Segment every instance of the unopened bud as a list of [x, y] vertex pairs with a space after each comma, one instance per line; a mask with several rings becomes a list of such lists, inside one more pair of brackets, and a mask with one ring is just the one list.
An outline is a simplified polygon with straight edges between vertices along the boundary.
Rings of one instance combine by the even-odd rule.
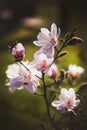
[[65, 74], [65, 70], [62, 69], [60, 72], [60, 78], [63, 78], [64, 80]]
[[68, 45], [74, 45], [79, 44], [83, 42], [83, 39], [82, 39], [78, 37], [71, 37], [73, 38], [68, 41]]
[[16, 61], [21, 61], [23, 58], [25, 54], [25, 49], [21, 43], [17, 43], [17, 45], [13, 48], [12, 49], [12, 55], [15, 57]]
[[70, 33], [66, 33], [65, 35], [66, 39], [70, 38]]
[[58, 58], [61, 57], [62, 57], [67, 54], [67, 51], [64, 51], [60, 53], [58, 57]]
[[66, 71], [62, 69], [60, 72], [60, 78], [64, 78], [63, 79], [68, 77], [68, 73], [69, 75], [68, 70], [66, 73]]

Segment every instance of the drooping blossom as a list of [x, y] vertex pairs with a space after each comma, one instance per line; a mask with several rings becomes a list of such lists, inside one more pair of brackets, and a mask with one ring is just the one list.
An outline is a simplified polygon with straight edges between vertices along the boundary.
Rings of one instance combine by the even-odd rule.
[[68, 67], [69, 72], [70, 74], [73, 79], [78, 78], [84, 73], [84, 68], [80, 67], [82, 66], [72, 65], [70, 64]]
[[51, 30], [50, 31], [46, 28], [41, 28], [41, 32], [39, 33], [37, 37], [37, 41], [34, 41], [33, 43], [38, 46], [46, 46], [46, 48], [54, 47], [57, 46], [58, 42], [59, 43], [58, 39], [60, 35], [60, 28], [57, 29], [57, 27], [55, 23], [54, 22], [51, 26]]
[[52, 63], [53, 61], [53, 56], [52, 58], [48, 58], [47, 55], [46, 55], [43, 53], [39, 54], [37, 52], [34, 56], [34, 61], [31, 62], [31, 65], [35, 67], [37, 70], [45, 72]]
[[12, 54], [16, 59], [17, 61], [21, 61], [23, 58], [25, 54], [25, 49], [21, 43], [17, 43], [17, 45], [13, 48], [12, 49]]
[[41, 77], [41, 73], [34, 68], [35, 67], [29, 66], [31, 65], [27, 62], [23, 62], [23, 63], [26, 67], [26, 68], [20, 64], [15, 64], [9, 65], [7, 70], [6, 72], [8, 79], [9, 77], [9, 82], [6, 84], [8, 85], [10, 90], [13, 91], [16, 89], [20, 89], [20, 88], [24, 87], [28, 90], [30, 91], [28, 92], [35, 93], [37, 91], [37, 87], [39, 84], [39, 78], [36, 77], [36, 75], [39, 77]]
[[49, 78], [50, 77], [55, 78], [56, 77], [58, 72], [57, 67], [55, 64], [53, 64], [47, 69], [46, 74]]
[[62, 88], [59, 96], [59, 100], [58, 101], [56, 100], [52, 102], [52, 106], [57, 108], [57, 111], [58, 109], [61, 113], [65, 113], [67, 111], [72, 111], [80, 102], [80, 100], [76, 98], [75, 92], [73, 88], [71, 88], [68, 90], [64, 88]]

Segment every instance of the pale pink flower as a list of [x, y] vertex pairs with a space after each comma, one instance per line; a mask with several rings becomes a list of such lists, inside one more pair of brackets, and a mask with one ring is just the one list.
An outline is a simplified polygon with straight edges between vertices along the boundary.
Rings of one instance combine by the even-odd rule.
[[31, 61], [31, 65], [35, 67], [37, 70], [41, 71], [45, 72], [44, 71], [48, 69], [48, 67], [52, 64], [53, 60], [53, 58], [48, 58], [44, 53], [38, 54], [36, 53], [34, 56], [35, 59], [32, 63]]
[[67, 111], [72, 111], [80, 102], [80, 100], [76, 98], [75, 92], [73, 88], [71, 88], [68, 90], [64, 88], [63, 89], [62, 87], [61, 92], [59, 96], [59, 100], [58, 101], [56, 100], [52, 102], [52, 106], [56, 107], [58, 111], [59, 110], [61, 113], [65, 113]]
[[72, 78], [76, 79], [74, 78], [79, 78], [84, 72], [84, 68], [80, 67], [82, 66], [72, 65], [70, 64], [68, 67], [69, 72], [72, 77]]
[[[6, 72], [8, 79], [9, 77], [9, 83], [8, 81], [7, 85], [10, 86], [10, 90], [13, 91], [17, 88], [18, 89], [23, 88], [21, 87], [25, 87], [28, 91], [29, 89], [29, 92], [34, 93], [37, 91], [37, 87], [39, 84], [39, 78], [36, 77], [36, 75], [39, 77], [41, 77], [41, 73], [34, 68], [35, 67], [30, 66], [28, 62], [23, 62], [23, 63], [26, 67], [26, 68], [20, 64], [15, 64], [8, 66], [8, 68]], [[14, 72], [16, 73], [13, 73]]]
[[57, 29], [57, 27], [55, 23], [54, 22], [51, 26], [51, 31], [50, 31], [46, 28], [41, 28], [41, 32], [38, 34], [37, 38], [38, 40], [33, 42], [35, 45], [40, 46], [46, 46], [46, 48], [54, 47], [57, 46], [58, 42], [59, 43], [58, 39], [60, 35], [60, 28]]
[[58, 72], [57, 67], [55, 64], [52, 64], [48, 69], [46, 72], [46, 75], [49, 77], [55, 78], [56, 77]]
[[21, 43], [17, 43], [17, 45], [13, 48], [12, 49], [12, 54], [15, 58], [19, 60], [23, 59], [23, 58], [25, 54], [25, 49]]

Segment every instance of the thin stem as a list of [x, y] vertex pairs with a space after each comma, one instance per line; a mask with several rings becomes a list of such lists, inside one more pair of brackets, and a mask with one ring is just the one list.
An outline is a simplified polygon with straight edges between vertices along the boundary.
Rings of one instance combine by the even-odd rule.
[[67, 38], [66, 39], [63, 43], [63, 44], [59, 50], [56, 48], [55, 47], [56, 51], [56, 55], [54, 59], [53, 63], [58, 59], [58, 55], [62, 50], [62, 49], [68, 45], [67, 42], [73, 37], [74, 33], [76, 30], [76, 28], [74, 28], [72, 32], [71, 32], [69, 37]]
[[20, 61], [19, 63], [23, 66], [24, 66], [26, 70], [30, 72], [30, 70], [23, 64], [24, 63]]
[[53, 121], [51, 117], [49, 105], [50, 105], [47, 99], [47, 88], [45, 84], [44, 75], [44, 73], [42, 73], [42, 78], [44, 90], [44, 97], [46, 105], [47, 113], [49, 120], [53, 128], [54, 128]]
[[48, 89], [49, 88], [57, 83], [56, 79], [53, 83], [47, 85]]
[[47, 130], [45, 126], [43, 125], [45, 124], [41, 124], [41, 126], [43, 130]]

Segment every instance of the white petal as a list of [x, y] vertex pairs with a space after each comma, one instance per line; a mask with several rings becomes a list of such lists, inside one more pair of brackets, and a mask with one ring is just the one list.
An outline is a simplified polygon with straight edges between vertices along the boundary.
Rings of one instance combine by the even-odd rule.
[[70, 88], [69, 90], [69, 94], [74, 101], [75, 99], [76, 95], [75, 97], [75, 92], [73, 88]]
[[58, 30], [57, 37], [58, 39], [61, 33], [61, 31], [59, 27]]
[[41, 28], [41, 32], [48, 35], [49, 33], [50, 35], [50, 31], [46, 28]]
[[23, 81], [21, 77], [15, 77], [17, 78], [11, 79], [10, 84], [10, 86], [15, 86], [13, 87], [19, 88], [23, 86]]
[[44, 41], [34, 41], [33, 43], [37, 46], [44, 46], [49, 43], [46, 42]]
[[[46, 54], [48, 58], [54, 57], [54, 48], [52, 47], [48, 47], [48, 45], [42, 47], [38, 50], [40, 51], [37, 51], [34, 55], [40, 55], [42, 53]], [[36, 56], [34, 56], [34, 57], [35, 57]]]
[[44, 44], [42, 44], [38, 41], [33, 41], [33, 43], [37, 46], [42, 46]]
[[65, 106], [61, 104], [58, 108], [57, 106], [57, 111], [58, 109], [61, 113], [65, 113], [66, 111], [66, 110]]
[[13, 65], [9, 65], [6, 71], [7, 77], [10, 78], [14, 78], [18, 76], [19, 76], [19, 65], [15, 64], [11, 64]]
[[16, 49], [20, 51], [21, 50], [25, 50], [25, 49], [21, 43], [19, 43], [15, 46], [18, 48]]
[[27, 86], [26, 85], [26, 89], [31, 93], [35, 93], [36, 91], [36, 87], [34, 85], [30, 84]]
[[68, 93], [67, 89], [63, 88], [61, 90], [61, 95], [66, 95]]
[[57, 37], [57, 27], [55, 23], [54, 22], [51, 26], [51, 34], [53, 37]]
[[57, 107], [60, 105], [60, 101], [53, 101], [51, 104], [52, 106]]
[[68, 93], [67, 89], [63, 88], [61, 90], [61, 95], [60, 93], [59, 98], [62, 102], [66, 102], [68, 94]]
[[79, 105], [80, 101], [78, 98], [76, 101], [76, 106]]
[[50, 38], [48, 34], [40, 33], [39, 34], [37, 37], [38, 40], [41, 41], [49, 42], [50, 40]]
[[54, 70], [55, 74], [57, 74], [57, 68], [55, 64], [52, 64], [50, 68], [49, 67], [46, 73], [47, 76], [50, 77], [52, 76]]

